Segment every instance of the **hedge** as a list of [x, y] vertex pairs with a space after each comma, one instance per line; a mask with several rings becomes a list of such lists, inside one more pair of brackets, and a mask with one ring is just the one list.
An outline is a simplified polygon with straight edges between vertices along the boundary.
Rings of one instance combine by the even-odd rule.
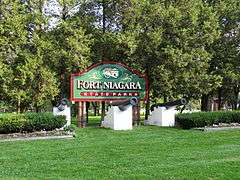
[[20, 114], [6, 113], [2, 113], [4, 114], [0, 114], [0, 133], [4, 134], [8, 133], [27, 132], [31, 132], [44, 130], [48, 131], [63, 127], [66, 123], [65, 117], [63, 116], [55, 116], [54, 117], [52, 113], [30, 113]]
[[189, 113], [177, 114], [176, 117], [176, 123], [181, 127], [185, 129], [191, 129], [189, 128], [199, 127], [212, 126], [213, 124], [226, 123], [240, 123], [240, 111], [220, 111], [216, 112], [201, 112]]

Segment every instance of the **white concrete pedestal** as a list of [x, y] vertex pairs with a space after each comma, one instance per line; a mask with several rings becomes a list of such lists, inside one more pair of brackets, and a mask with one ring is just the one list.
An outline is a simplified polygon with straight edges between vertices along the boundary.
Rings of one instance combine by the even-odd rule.
[[177, 111], [173, 108], [166, 109], [165, 107], [157, 107], [159, 108], [154, 108], [154, 110], [150, 116], [149, 116], [148, 120], [145, 121], [145, 125], [153, 125], [166, 127], [170, 127], [175, 126], [175, 115]]
[[61, 115], [66, 117], [66, 121], [67, 121], [66, 125], [64, 125], [64, 127], [69, 126], [70, 126], [71, 122], [71, 108], [67, 106], [64, 107], [66, 108], [62, 111], [60, 111], [57, 107], [53, 107], [53, 115], [56, 116]]
[[116, 106], [112, 106], [114, 107], [111, 107], [104, 118], [104, 121], [102, 121], [102, 126], [106, 128], [110, 128], [114, 130], [131, 130], [132, 128], [132, 106], [130, 106], [124, 111], [118, 110], [120, 109]]

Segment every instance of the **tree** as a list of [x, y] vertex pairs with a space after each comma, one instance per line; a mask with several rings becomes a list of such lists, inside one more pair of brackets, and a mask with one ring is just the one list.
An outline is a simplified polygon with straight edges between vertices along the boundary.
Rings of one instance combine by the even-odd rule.
[[218, 101], [218, 105], [219, 111], [224, 103], [231, 104], [232, 109], [236, 109], [239, 100], [238, 97], [239, 93], [240, 71], [240, 63], [239, 56], [240, 52], [239, 49], [240, 31], [239, 24], [240, 6], [239, 1], [235, 0], [226, 0], [221, 2], [215, 1], [209, 1], [209, 2], [215, 11], [218, 15], [218, 20], [219, 26], [221, 31], [220, 38], [214, 41], [214, 43], [210, 46], [213, 56], [210, 65], [209, 71], [222, 77], [223, 79], [221, 86], [218, 88], [217, 92], [212, 92], [214, 97], [217, 93]]
[[[164, 97], [165, 100], [180, 96], [184, 96], [188, 99], [195, 98], [199, 98], [199, 94], [210, 91], [218, 86], [221, 79], [216, 75], [208, 73], [209, 62], [211, 59], [211, 54], [208, 50], [208, 46], [212, 44], [214, 40], [218, 38], [219, 34], [217, 16], [209, 5], [198, 0], [172, 2], [161, 0], [163, 1], [141, 1], [143, 2], [132, 1], [132, 5], [124, 19], [126, 28], [124, 33], [128, 36], [134, 37], [133, 41], [129, 41], [129, 46], [133, 52], [131, 56], [134, 62], [148, 75], [150, 82], [150, 90], [152, 95], [159, 97]], [[148, 103], [146, 109], [150, 109]]]
[[46, 59], [45, 63], [47, 63], [57, 74], [60, 85], [61, 92], [59, 96], [62, 98], [65, 97], [69, 97], [69, 89], [70, 83], [69, 85], [70, 74], [72, 71], [73, 67], [78, 67], [81, 69], [83, 69], [90, 65], [90, 46], [92, 42], [90, 34], [86, 34], [86, 30], [82, 27], [80, 22], [80, 18], [76, 16], [72, 10], [77, 6], [79, 2], [70, 0], [68, 1], [58, 1], [59, 5], [59, 10], [58, 14], [53, 14], [49, 13], [48, 16], [58, 18], [58, 22], [54, 28], [50, 29], [48, 33], [48, 37], [52, 44], [52, 46], [49, 52], [50, 56]]
[[[2, 86], [1, 87], [1, 99], [13, 104], [16, 105], [17, 112], [23, 111], [32, 106], [38, 106], [43, 105], [45, 101], [54, 97], [57, 93], [57, 83], [53, 73], [43, 63], [43, 57], [41, 53], [42, 52], [40, 44], [43, 42], [41, 38], [42, 30], [41, 17], [39, 11], [35, 9], [34, 11], [30, 10], [32, 6], [26, 2], [16, 0], [12, 1], [7, 1], [1, 2], [1, 16], [0, 31], [1, 35], [0, 46], [0, 57], [1, 61], [0, 64], [3, 68], [0, 73]], [[29, 29], [31, 23], [35, 28]], [[46, 85], [49, 88], [45, 88]]]

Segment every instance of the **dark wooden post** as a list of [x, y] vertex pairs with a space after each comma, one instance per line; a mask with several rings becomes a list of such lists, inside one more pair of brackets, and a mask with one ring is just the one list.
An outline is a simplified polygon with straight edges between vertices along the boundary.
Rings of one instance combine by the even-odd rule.
[[78, 102], [77, 105], [77, 126], [80, 127], [81, 127], [82, 111], [81, 110], [81, 102]]
[[141, 119], [140, 114], [141, 106], [140, 105], [140, 101], [137, 105], [137, 116], [136, 114], [137, 118], [137, 124], [139, 127]]
[[140, 106], [138, 103], [137, 105], [132, 107], [133, 109], [133, 125], [137, 126], [140, 125]]
[[102, 102], [101, 113], [101, 120], [100, 124], [101, 126], [101, 122], [104, 120], [105, 114], [105, 102]]
[[78, 111], [78, 127], [81, 127], [82, 128], [86, 126], [86, 102], [79, 102]]
[[89, 116], [89, 112], [90, 102], [86, 102], [86, 124], [88, 124]]
[[132, 106], [132, 122], [133, 120], [132, 124], [135, 125], [136, 125], [136, 120], [137, 122], [136, 117], [136, 106]]
[[207, 95], [203, 94], [201, 98], [201, 111], [209, 111], [209, 95]]
[[87, 116], [86, 111], [86, 102], [82, 102], [83, 112], [83, 116], [81, 125], [82, 127], [86, 127], [86, 120]]
[[100, 116], [100, 104], [101, 103], [97, 102], [97, 116]]
[[135, 106], [133, 106], [133, 125], [137, 126], [140, 125], [140, 102]]
[[93, 112], [94, 110], [94, 116], [97, 116], [97, 106], [98, 106], [97, 102], [92, 102]]

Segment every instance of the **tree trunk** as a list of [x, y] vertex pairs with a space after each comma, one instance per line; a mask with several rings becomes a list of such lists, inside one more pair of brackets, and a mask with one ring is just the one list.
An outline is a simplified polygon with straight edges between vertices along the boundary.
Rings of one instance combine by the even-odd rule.
[[94, 116], [97, 116], [97, 102], [92, 102], [92, 104], [94, 112]]
[[39, 112], [39, 108], [36, 104], [35, 106], [35, 112], [38, 113]]
[[[147, 120], [150, 113], [149, 110], [150, 112], [150, 98], [148, 93], [147, 101], [145, 105], [145, 120]], [[146, 74], [148, 78], [149, 78], [149, 70], [150, 72], [148, 64], [146, 64]], [[149, 83], [148, 88], [150, 89], [148, 89], [150, 92], [151, 81], [149, 80]]]
[[103, 17], [102, 21], [103, 19], [103, 24], [102, 29], [103, 27], [103, 33], [105, 33], [106, 29], [106, 2], [104, 1], [102, 3], [103, 13]]
[[97, 116], [100, 116], [100, 105], [101, 104], [97, 103], [97, 110], [96, 108], [97, 112]]
[[[102, 19], [102, 29], [103, 37], [106, 31], [106, 2], [104, 1], [102, 1], [102, 7], [103, 11], [102, 14], [103, 12]], [[108, 51], [105, 46], [105, 44], [103, 44], [102, 47], [102, 60], [106, 60], [106, 52]]]
[[240, 90], [239, 85], [236, 85], [234, 88], [234, 101], [235, 99], [233, 106], [233, 110], [237, 110], [238, 106], [237, 108], [238, 104], [238, 98], [239, 92]]
[[63, 98], [67, 98], [67, 84], [65, 67], [61, 67], [65, 70], [62, 70], [60, 78], [61, 78], [61, 90], [60, 88], [61, 94], [61, 100]]
[[18, 99], [17, 106], [17, 113], [20, 113], [21, 111], [21, 103], [20, 99]]
[[165, 104], [168, 100], [168, 98], [165, 94], [164, 96], [164, 102]]
[[222, 87], [218, 88], [218, 110], [220, 111], [222, 107], [222, 88], [220, 88]]
[[98, 107], [94, 106], [94, 116], [97, 116], [97, 108]]
[[86, 102], [86, 122], [88, 125], [89, 116], [89, 112], [90, 102]]
[[150, 107], [150, 99], [148, 98], [146, 103], [145, 106], [145, 120], [147, 120], [150, 113], [149, 111]]
[[101, 122], [104, 120], [105, 114], [105, 102], [102, 102], [101, 115], [101, 120], [100, 124], [101, 126]]
[[209, 111], [208, 104], [209, 106], [209, 101], [208, 103], [209, 99], [209, 95], [205, 95], [203, 94], [201, 98], [201, 111]]
[[78, 123], [78, 127], [84, 128], [86, 125], [86, 102], [79, 102], [78, 105], [79, 103], [78, 108], [78, 115], [77, 117], [78, 121], [77, 125]]

